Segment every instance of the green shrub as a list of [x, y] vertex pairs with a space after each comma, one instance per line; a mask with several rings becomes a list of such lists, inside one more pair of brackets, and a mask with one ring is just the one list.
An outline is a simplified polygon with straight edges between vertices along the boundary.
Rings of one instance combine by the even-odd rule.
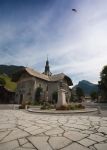
[[6, 82], [3, 78], [0, 77], [0, 85], [1, 85], [5, 86]]
[[41, 94], [43, 91], [42, 87], [37, 87], [35, 95], [35, 102], [40, 102], [41, 98]]
[[42, 102], [35, 101], [31, 104], [33, 105], [37, 105], [37, 106], [42, 104]]
[[86, 107], [81, 104], [77, 104], [76, 107], [78, 109], [86, 109], [84, 108]]
[[69, 110], [75, 110], [75, 105], [69, 105], [68, 108], [69, 106]]
[[90, 94], [92, 100], [94, 100], [98, 99], [98, 92], [94, 91]]
[[71, 104], [69, 105], [64, 105], [58, 108], [55, 109], [58, 110], [75, 110], [84, 109], [86, 107], [81, 104]]
[[[81, 104], [72, 104], [68, 105], [63, 105], [55, 109], [58, 110], [73, 110], [86, 109], [84, 108], [86, 107]], [[46, 102], [42, 105], [41, 109], [44, 110], [54, 109], [55, 108], [52, 104], [51, 106], [48, 102]]]
[[68, 105], [63, 105], [57, 108], [55, 109], [58, 110], [69, 110], [69, 109]]
[[82, 109], [86, 109], [84, 108], [86, 107], [81, 104], [70, 104], [69, 106], [69, 110], [75, 110]]
[[44, 103], [41, 107], [42, 110], [45, 110], [54, 109], [54, 106], [49, 104], [48, 102], [44, 102]]
[[58, 96], [58, 92], [56, 91], [52, 93], [52, 98], [55, 104], [56, 102], [57, 104]]
[[81, 104], [71, 104], [70, 106], [69, 104], [69, 109], [72, 110], [85, 109], [85, 108], [86, 107]]

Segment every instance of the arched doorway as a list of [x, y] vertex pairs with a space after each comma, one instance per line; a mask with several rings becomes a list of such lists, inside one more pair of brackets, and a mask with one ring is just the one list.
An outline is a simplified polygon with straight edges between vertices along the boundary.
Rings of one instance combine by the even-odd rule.
[[20, 94], [19, 104], [22, 104], [23, 98], [23, 94]]

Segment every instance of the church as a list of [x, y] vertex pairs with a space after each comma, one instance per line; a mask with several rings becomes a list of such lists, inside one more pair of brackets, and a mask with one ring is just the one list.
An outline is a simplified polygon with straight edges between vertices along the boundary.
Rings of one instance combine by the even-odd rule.
[[63, 73], [53, 75], [50, 70], [49, 62], [48, 59], [47, 59], [44, 72], [42, 73], [36, 71], [32, 69], [27, 67], [19, 71], [13, 75], [13, 79], [11, 79], [15, 82], [17, 82], [17, 87], [15, 97], [15, 103], [21, 104], [22, 102], [29, 101], [32, 103], [33, 103], [38, 100], [36, 98], [36, 93], [38, 88], [41, 88], [42, 90], [40, 94], [40, 100], [43, 101], [47, 101], [52, 103], [54, 102], [54, 98], [53, 95], [55, 92], [57, 93], [60, 86], [66, 91], [66, 101], [69, 102], [71, 95], [71, 91], [69, 87], [73, 85], [72, 81], [68, 76]]

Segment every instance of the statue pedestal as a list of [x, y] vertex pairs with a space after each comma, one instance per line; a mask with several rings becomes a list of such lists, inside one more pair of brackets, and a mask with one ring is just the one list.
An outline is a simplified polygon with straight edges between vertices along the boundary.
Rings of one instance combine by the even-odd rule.
[[56, 109], [61, 107], [62, 106], [67, 106], [66, 98], [65, 93], [66, 91], [63, 89], [59, 89], [58, 92], [58, 100], [56, 105]]

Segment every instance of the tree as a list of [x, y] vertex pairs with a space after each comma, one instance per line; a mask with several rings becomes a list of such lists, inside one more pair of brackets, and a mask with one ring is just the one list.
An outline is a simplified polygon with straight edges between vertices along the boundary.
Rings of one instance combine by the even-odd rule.
[[98, 93], [94, 91], [90, 94], [92, 100], [98, 99]]
[[107, 100], [107, 66], [104, 66], [100, 74], [99, 89], [100, 87], [101, 97], [104, 99], [102, 100]]
[[52, 93], [52, 99], [53, 99], [55, 103], [57, 103], [58, 97], [58, 92], [56, 91]]
[[0, 85], [5, 86], [6, 83], [4, 79], [0, 77]]
[[79, 87], [76, 88], [76, 93], [78, 100], [82, 100], [82, 97], [84, 97], [84, 93], [82, 89]]
[[70, 102], [74, 102], [75, 101], [75, 97], [73, 93], [71, 93]]

